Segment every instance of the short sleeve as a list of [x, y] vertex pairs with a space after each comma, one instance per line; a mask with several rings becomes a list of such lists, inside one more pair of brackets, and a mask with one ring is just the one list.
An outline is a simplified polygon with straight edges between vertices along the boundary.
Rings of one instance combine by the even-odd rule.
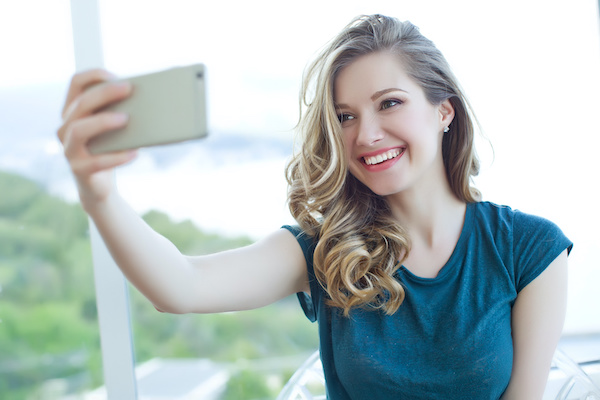
[[515, 282], [518, 293], [543, 272], [555, 258], [559, 256], [566, 248], [569, 254], [574, 244], [563, 234], [559, 227], [552, 222], [540, 217], [527, 214], [519, 211], [515, 211], [513, 223], [513, 248], [515, 275]]
[[311, 322], [315, 322], [317, 319], [317, 310], [318, 298], [320, 295], [320, 286], [315, 276], [313, 264], [313, 259], [316, 242], [313, 237], [309, 236], [305, 233], [297, 226], [284, 225], [282, 228], [286, 229], [295, 236], [304, 254], [306, 262], [310, 288], [311, 290], [311, 296], [304, 292], [297, 293], [298, 300], [306, 316]]

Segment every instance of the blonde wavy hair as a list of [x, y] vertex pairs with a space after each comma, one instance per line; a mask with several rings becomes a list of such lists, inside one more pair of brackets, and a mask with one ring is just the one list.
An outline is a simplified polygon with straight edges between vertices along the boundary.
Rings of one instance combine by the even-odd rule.
[[286, 177], [289, 185], [288, 200], [290, 211], [304, 232], [318, 239], [314, 254], [314, 269], [316, 277], [329, 296], [328, 304], [341, 308], [346, 317], [354, 307], [381, 309], [390, 315], [397, 311], [404, 299], [405, 291], [394, 275], [410, 250], [410, 241], [407, 233], [392, 216], [387, 201], [367, 188], [348, 171], [341, 128], [334, 103], [334, 83], [340, 71], [359, 57], [376, 52], [387, 51], [398, 55], [409, 75], [424, 91], [429, 102], [435, 105], [449, 99], [455, 110], [455, 116], [448, 132], [443, 136], [442, 151], [447, 178], [456, 197], [465, 202], [477, 201], [480, 195], [471, 185], [471, 177], [478, 174], [479, 162], [473, 147], [474, 129], [469, 105], [444, 57], [431, 41], [424, 37], [412, 23], [380, 15], [358, 17], [330, 42], [305, 72], [301, 94], [301, 118], [297, 128], [301, 144], [286, 168]]

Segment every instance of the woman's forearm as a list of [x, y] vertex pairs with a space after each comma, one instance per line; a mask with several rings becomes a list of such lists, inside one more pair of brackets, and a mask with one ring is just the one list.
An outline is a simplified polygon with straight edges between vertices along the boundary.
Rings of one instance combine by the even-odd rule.
[[156, 307], [162, 311], [178, 313], [186, 312], [190, 305], [185, 289], [192, 273], [192, 267], [185, 256], [168, 240], [153, 230], [115, 191], [104, 201], [86, 209], [93, 220], [109, 251], [116, 263], [130, 282], [153, 303]]

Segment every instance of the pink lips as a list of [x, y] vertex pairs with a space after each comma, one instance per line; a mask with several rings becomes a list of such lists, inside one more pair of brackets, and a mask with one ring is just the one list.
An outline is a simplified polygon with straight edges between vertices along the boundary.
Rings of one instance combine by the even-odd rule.
[[[392, 167], [396, 163], [400, 160], [403, 155], [405, 151], [405, 147], [392, 147], [390, 148], [380, 149], [376, 151], [371, 152], [362, 154], [359, 156], [359, 160], [365, 169], [371, 172], [376, 172], [385, 170]], [[399, 151], [400, 153], [394, 157], [372, 164], [368, 164], [364, 159], [371, 158], [383, 155], [384, 159], [388, 154]]]

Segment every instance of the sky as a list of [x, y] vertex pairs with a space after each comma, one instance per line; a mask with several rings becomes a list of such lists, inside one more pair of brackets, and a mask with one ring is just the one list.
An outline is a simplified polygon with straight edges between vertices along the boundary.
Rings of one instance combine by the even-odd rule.
[[[502, 2], [468, 1], [363, 1], [234, 1], [224, 2], [189, 0], [99, 0], [106, 67], [117, 74], [126, 76], [194, 62], [207, 63], [210, 82], [211, 120], [216, 128], [266, 134], [289, 130], [298, 117], [297, 94], [303, 69], [319, 48], [357, 14], [378, 12], [411, 20], [440, 47], [453, 66], [483, 120], [495, 118], [487, 116], [490, 90], [521, 91], [524, 84], [529, 93], [548, 90], [547, 84], [556, 80], [555, 75], [571, 72], [576, 61], [583, 76], [597, 63], [598, 35], [596, 0], [555, 1], [511, 0]], [[0, 66], [0, 86], [42, 83], [50, 81], [66, 82], [74, 71], [74, 61], [68, 0], [0, 0], [0, 50], [4, 60]], [[235, 98], [236, 118], [231, 118], [231, 100]], [[517, 100], [531, 100], [530, 96], [519, 94]], [[508, 95], [494, 96], [502, 102]], [[572, 92], [576, 97], [586, 93]]]
[[[596, 227], [600, 222], [597, 175], [600, 170], [598, 114], [600, 107], [600, 35], [597, 0], [510, 0], [496, 3], [478, 0], [370, 1], [287, 1], [99, 0], [105, 67], [118, 75], [127, 76], [195, 62], [205, 62], [208, 71], [209, 121], [212, 131], [233, 132], [257, 136], [291, 137], [298, 115], [298, 92], [303, 69], [316, 52], [356, 15], [379, 12], [413, 22], [442, 50], [465, 89], [485, 134], [493, 146], [493, 154], [486, 140], [479, 140], [479, 151], [484, 161], [481, 176], [475, 181], [487, 199], [547, 217], [557, 223], [576, 244], [570, 261], [575, 265], [598, 265], [597, 244], [600, 240]], [[284, 159], [215, 171], [190, 172], [185, 161], [167, 171], [156, 171], [146, 157], [121, 172], [120, 184], [138, 210], [160, 205], [183, 218], [186, 212], [214, 227], [229, 217], [231, 226], [260, 235], [290, 221], [286, 219], [283, 172]], [[54, 83], [66, 85], [75, 68], [68, 0], [0, 0], [0, 89]], [[597, 304], [600, 299], [587, 294], [597, 291], [600, 269], [588, 267], [571, 272], [581, 294], [572, 307], [581, 307], [592, 300]], [[274, 210], [270, 218], [246, 217], [238, 199], [244, 198], [251, 208]], [[270, 202], [254, 194], [251, 183], [255, 176], [272, 183], [263, 193], [278, 202]], [[203, 207], [193, 207], [201, 187], [215, 194]], [[229, 204], [228, 216], [211, 211], [221, 203]], [[60, 151], [53, 136], [49, 135], [48, 151]]]

